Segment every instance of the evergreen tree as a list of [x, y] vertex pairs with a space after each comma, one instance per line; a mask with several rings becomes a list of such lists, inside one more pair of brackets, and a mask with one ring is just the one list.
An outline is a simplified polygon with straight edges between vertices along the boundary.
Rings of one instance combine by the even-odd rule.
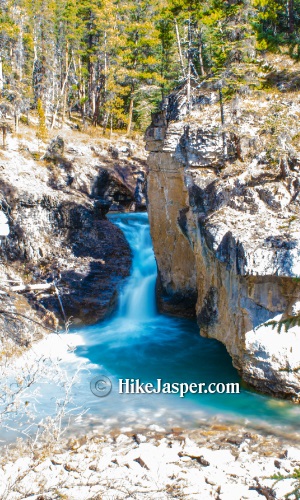
[[187, 95], [187, 106], [192, 106], [194, 89], [204, 80], [219, 89], [221, 98], [225, 100], [244, 86], [255, 86], [259, 83], [256, 53], [267, 50], [288, 52], [292, 58], [300, 58], [300, 0], [178, 0], [2, 0], [0, 6], [0, 95], [10, 106], [17, 131], [20, 114], [37, 107], [40, 99], [52, 127], [61, 126], [69, 113], [81, 113], [83, 125], [102, 126], [104, 131], [108, 128], [122, 128], [130, 133], [134, 125], [142, 130], [148, 124], [151, 112], [157, 108], [160, 100], [177, 86]]
[[146, 95], [155, 100], [155, 94], [163, 80], [159, 70], [160, 62], [158, 56], [160, 44], [159, 32], [156, 28], [155, 22], [159, 9], [159, 5], [158, 1], [143, 0], [127, 0], [127, 3], [119, 3], [118, 6], [121, 21], [120, 26], [120, 45], [117, 58], [117, 67], [116, 78], [118, 83], [126, 90], [127, 94], [126, 104], [128, 111], [127, 134], [131, 131], [135, 105], [143, 99]]
[[258, 48], [270, 50], [274, 52], [279, 51], [281, 47], [286, 43], [289, 47], [291, 56], [297, 59], [300, 58], [300, 35], [299, 31], [300, 19], [300, 0], [253, 0], [258, 12], [257, 19], [255, 24], [258, 36]]

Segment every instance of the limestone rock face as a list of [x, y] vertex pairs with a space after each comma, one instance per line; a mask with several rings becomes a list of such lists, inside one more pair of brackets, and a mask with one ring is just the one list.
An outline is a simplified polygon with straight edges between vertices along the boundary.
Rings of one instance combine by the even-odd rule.
[[197, 298], [196, 283], [195, 257], [187, 237], [184, 233], [185, 229], [186, 211], [188, 204], [188, 191], [184, 184], [183, 171], [175, 158], [164, 152], [151, 153], [148, 161], [150, 169], [150, 173], [148, 177], [149, 216], [153, 241], [159, 272], [158, 286], [159, 292], [158, 296], [163, 310], [170, 313], [175, 313], [179, 310], [185, 316], [193, 316], [195, 312], [195, 306]]
[[[27, 279], [23, 276], [23, 271], [31, 283], [57, 282], [66, 316], [71, 317], [73, 324], [90, 324], [103, 318], [113, 310], [116, 301], [118, 284], [121, 279], [129, 274], [131, 259], [130, 249], [121, 231], [96, 210], [91, 202], [74, 194], [67, 195], [49, 190], [47, 194], [35, 192], [27, 193], [20, 191], [5, 197], [10, 209], [10, 233], [3, 242], [0, 254], [9, 275], [11, 268], [18, 272], [22, 280]], [[36, 297], [33, 292], [29, 298], [44, 311], [51, 311], [62, 320], [62, 311], [56, 295], [45, 293]]]
[[[189, 119], [180, 117], [175, 122], [170, 105], [155, 117], [146, 133], [146, 147], [149, 152], [148, 200], [151, 231], [159, 272], [158, 293], [161, 310], [175, 314], [196, 314], [201, 335], [217, 339], [225, 345], [235, 366], [245, 381], [260, 390], [277, 396], [300, 400], [300, 326], [294, 326], [286, 332], [272, 327], [268, 322], [290, 320], [299, 314], [300, 283], [296, 278], [300, 275], [300, 243], [298, 153], [288, 146], [276, 164], [271, 164], [266, 153], [267, 139], [258, 138], [254, 114], [248, 123], [240, 123], [225, 134], [220, 125], [217, 105], [207, 105], [191, 113]], [[247, 138], [242, 133], [247, 126]], [[226, 155], [224, 148], [224, 136], [226, 143]]]
[[98, 169], [98, 174], [96, 179], [92, 188], [92, 195], [105, 205], [109, 205], [111, 211], [122, 211], [126, 210], [135, 211], [146, 211], [146, 200], [145, 196], [147, 172], [148, 171], [145, 159], [145, 151], [130, 141], [123, 144], [116, 144], [105, 150], [98, 147], [93, 147], [93, 154], [100, 160], [101, 164]]
[[[144, 204], [143, 191], [146, 175], [144, 156], [139, 159], [139, 149], [134, 152], [115, 140], [114, 145], [120, 149], [118, 162], [112, 161], [109, 151], [110, 141], [103, 141], [101, 152], [97, 140], [88, 145], [78, 140], [76, 147], [71, 142], [56, 138], [50, 143], [44, 160], [34, 159], [30, 154], [30, 147], [9, 140], [0, 165], [0, 309], [8, 310], [11, 329], [11, 337], [15, 337], [17, 344], [26, 344], [20, 332], [24, 328], [17, 314], [29, 315], [52, 328], [56, 328], [58, 319], [64, 325], [63, 311], [57, 297], [53, 291], [27, 292], [21, 295], [22, 301], [17, 299], [19, 295], [11, 292], [12, 287], [22, 284], [44, 284], [56, 282], [66, 318], [71, 320], [72, 325], [92, 324], [109, 315], [116, 306], [117, 293], [123, 278], [129, 276], [131, 263], [131, 251], [122, 231], [104, 216], [114, 202], [119, 209], [122, 203], [121, 194], [128, 193], [128, 203]], [[0, 330], [6, 335], [5, 318], [0, 325]], [[127, 156], [133, 153], [137, 156], [131, 161]], [[103, 171], [107, 172], [107, 176], [100, 176]]]

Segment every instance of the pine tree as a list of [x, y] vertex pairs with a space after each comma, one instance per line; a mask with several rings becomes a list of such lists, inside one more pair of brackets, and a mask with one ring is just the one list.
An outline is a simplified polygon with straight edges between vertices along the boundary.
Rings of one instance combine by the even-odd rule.
[[269, 50], [275, 52], [280, 51], [281, 47], [286, 43], [289, 47], [291, 57], [300, 58], [300, 45], [299, 36], [300, 14], [300, 0], [254, 0], [254, 4], [257, 9], [257, 20], [255, 24], [258, 38], [258, 48], [262, 50]]
[[178, 86], [186, 92], [188, 108], [193, 106], [193, 91], [204, 79], [221, 92], [224, 101], [245, 86], [258, 86], [256, 51], [288, 51], [292, 58], [300, 58], [300, 0], [180, 0], [2, 0], [0, 7], [0, 94], [12, 107], [17, 131], [20, 114], [37, 107], [40, 99], [53, 127], [62, 126], [68, 112], [81, 113], [84, 126], [90, 125], [123, 129], [130, 133], [134, 126], [141, 129], [145, 128], [161, 99]]
[[159, 11], [159, 3], [148, 0], [127, 0], [127, 2], [119, 5], [121, 20], [120, 30], [121, 32], [121, 42], [120, 49], [118, 53], [117, 62], [118, 67], [116, 75], [117, 82], [127, 91], [127, 97], [126, 101], [128, 114], [127, 129], [127, 134], [131, 133], [135, 107], [147, 94], [151, 99], [163, 81], [159, 71], [160, 65], [158, 55], [160, 46], [159, 33], [155, 25], [156, 16]]

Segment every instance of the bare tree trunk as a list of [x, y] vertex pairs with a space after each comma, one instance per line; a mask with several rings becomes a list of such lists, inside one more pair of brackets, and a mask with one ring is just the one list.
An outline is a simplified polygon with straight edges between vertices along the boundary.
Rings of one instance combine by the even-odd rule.
[[92, 115], [95, 116], [96, 110], [96, 97], [95, 92], [93, 89], [91, 92], [91, 97], [92, 111]]
[[83, 100], [82, 111], [82, 121], [84, 129], [86, 129], [86, 95], [86, 91], [84, 83], [82, 86], [82, 96]]
[[106, 102], [107, 86], [107, 70], [108, 66], [107, 62], [107, 34], [105, 30], [104, 39], [104, 106]]
[[62, 112], [61, 123], [63, 125], [65, 121], [66, 110], [67, 106], [67, 93], [65, 92], [63, 96]]
[[1, 55], [0, 57], [0, 92], [4, 91], [3, 90], [4, 85], [3, 78], [3, 60]]
[[219, 92], [220, 106], [221, 122], [223, 126], [225, 123], [224, 107], [223, 102], [223, 97], [222, 88], [219, 88]]
[[[71, 63], [73, 61], [70, 61], [70, 62], [66, 68], [66, 73], [64, 81], [58, 98], [56, 107], [52, 117], [52, 120], [51, 129], [53, 129], [55, 125], [57, 115], [60, 105], [61, 101], [63, 101], [63, 113], [66, 113], [64, 108], [66, 104], [65, 105], [65, 101], [66, 95], [65, 90], [68, 80]], [[62, 123], [64, 120], [64, 114], [63, 114], [63, 118]]]
[[33, 46], [34, 54], [34, 61], [38, 60], [37, 59], [37, 39], [35, 34], [34, 37], [34, 42]]
[[175, 19], [175, 27], [176, 35], [178, 50], [179, 58], [182, 71], [182, 74], [184, 78], [186, 77], [186, 73], [184, 65], [182, 53], [181, 46], [179, 31], [178, 26], [177, 19]]
[[94, 64], [91, 60], [91, 58], [89, 58], [88, 65], [88, 71], [89, 75], [88, 82], [88, 95], [87, 93], [88, 101], [89, 105], [92, 111], [92, 117], [94, 116], [95, 112], [96, 99], [95, 92], [95, 68]]
[[287, 0], [287, 5], [288, 23], [288, 29], [289, 33], [294, 33], [295, 26], [294, 23], [294, 0]]
[[19, 131], [19, 115], [17, 111], [15, 114], [15, 132], [18, 133]]
[[112, 138], [113, 128], [113, 116], [111, 112], [110, 119], [110, 139]]
[[[224, 107], [223, 102], [223, 96], [222, 89], [220, 86], [219, 90], [220, 108], [221, 119], [222, 127], [224, 127], [225, 123]], [[223, 129], [222, 135], [223, 143], [223, 153], [225, 158], [227, 158], [228, 151], [227, 144], [227, 140], [226, 133]]]
[[108, 122], [109, 117], [109, 113], [105, 112], [104, 115], [102, 122], [102, 130], [103, 136], [105, 136]]
[[83, 125], [85, 128], [85, 114], [86, 110], [85, 97], [85, 86], [82, 77], [82, 69], [80, 57], [79, 55], [78, 59], [79, 79], [79, 98], [80, 102], [82, 100], [81, 108], [82, 120]]
[[54, 284], [52, 283], [48, 283], [44, 284], [39, 284], [29, 285], [31, 284], [26, 285], [12, 286], [11, 289], [12, 291], [19, 292], [25, 292], [37, 290], [43, 290], [56, 291], [56, 288]]
[[131, 97], [129, 110], [129, 114], [128, 125], [126, 135], [129, 135], [131, 131], [132, 123], [133, 109], [134, 105], [134, 101], [133, 97]]
[[188, 63], [187, 82], [187, 111], [190, 112], [191, 106], [191, 32], [190, 19], [189, 17], [188, 30]]
[[7, 129], [4, 125], [2, 128], [3, 136], [3, 149], [6, 149], [7, 143]]
[[11, 64], [11, 69], [12, 73], [17, 73], [16, 62], [16, 58], [14, 56], [15, 54], [13, 49], [13, 45], [11, 42], [9, 52], [9, 57]]
[[65, 91], [66, 86], [67, 88], [67, 84], [69, 73], [70, 68], [69, 57], [69, 44], [67, 41], [66, 46], [65, 59], [66, 77], [64, 82], [63, 89], [62, 102], [63, 100], [62, 107], [62, 112], [61, 123], [63, 124], [65, 120], [66, 107], [67, 101], [67, 91]]
[[202, 33], [202, 27], [199, 32], [199, 58], [200, 72], [201, 76], [205, 76], [205, 73], [203, 59], [203, 50]]
[[187, 99], [187, 110], [189, 113], [191, 106], [191, 69], [190, 60], [188, 63], [187, 86], [187, 90], [186, 91]]
[[18, 39], [19, 49], [19, 53], [18, 68], [20, 81], [22, 81], [23, 77], [23, 73], [24, 55], [23, 36], [23, 19], [21, 19], [21, 23], [19, 35]]
[[93, 117], [93, 124], [96, 128], [99, 122], [100, 109], [101, 97], [101, 88], [100, 91], [97, 91], [95, 102], [95, 111]]

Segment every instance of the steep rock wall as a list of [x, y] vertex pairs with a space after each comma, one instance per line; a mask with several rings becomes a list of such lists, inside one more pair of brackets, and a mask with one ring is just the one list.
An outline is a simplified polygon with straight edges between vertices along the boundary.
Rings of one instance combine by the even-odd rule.
[[157, 286], [161, 310], [172, 314], [180, 312], [183, 316], [194, 316], [197, 297], [195, 262], [195, 256], [187, 238], [178, 222], [178, 217], [184, 220], [188, 202], [188, 191], [184, 184], [183, 171], [179, 167], [178, 162], [167, 153], [161, 152], [149, 155], [150, 177], [148, 181], [148, 196], [151, 201], [149, 205], [149, 216], [155, 254], [158, 262], [159, 274]]
[[[100, 196], [95, 187], [102, 187], [99, 180], [101, 167], [109, 169], [110, 160], [100, 162], [98, 156], [94, 158], [84, 144], [77, 144], [76, 152], [68, 143], [66, 154], [63, 150], [64, 140], [57, 138], [51, 142], [43, 160], [35, 160], [12, 142], [8, 144], [8, 150], [4, 151], [0, 167], [0, 227], [0, 275], [0, 304], [1, 308], [0, 335], [7, 336], [9, 330], [19, 344], [20, 331], [23, 327], [25, 337], [30, 340], [30, 332], [37, 324], [28, 322], [26, 333], [21, 322], [23, 316], [31, 317], [50, 328], [56, 328], [58, 319], [63, 325], [65, 318], [75, 325], [95, 323], [110, 314], [116, 306], [117, 292], [123, 278], [129, 276], [131, 263], [131, 251], [122, 231], [104, 216], [114, 201], [113, 197]], [[64, 312], [54, 290], [26, 291], [19, 300], [13, 289], [15, 285], [42, 285], [56, 282]], [[130, 187], [130, 204], [134, 200], [133, 196], [139, 171], [137, 158], [132, 164], [132, 171], [137, 171], [137, 175], [132, 175], [128, 165], [123, 165], [128, 177], [126, 182]], [[126, 188], [125, 184], [115, 182], [113, 194], [120, 198], [121, 190]], [[9, 319], [9, 328], [4, 326]], [[107, 182], [105, 187], [113, 185]]]
[[[121, 231], [103, 216], [90, 200], [72, 193], [67, 194], [52, 190], [41, 185], [39, 191], [29, 193], [19, 189], [13, 190], [7, 185], [2, 186], [8, 208], [10, 233], [0, 247], [0, 258], [4, 266], [8, 283], [13, 280], [31, 284], [56, 281], [66, 317], [74, 324], [89, 324], [98, 321], [110, 313], [115, 307], [118, 286], [122, 278], [128, 276], [131, 262], [131, 255], [129, 247]], [[38, 307], [44, 314], [51, 310], [58, 318], [63, 320], [61, 307], [56, 294], [46, 292], [37, 294], [28, 292], [27, 297], [33, 307]]]
[[[235, 366], [244, 380], [261, 391], [296, 400], [300, 400], [300, 326], [294, 326], [286, 332], [267, 324], [271, 321], [283, 321], [299, 314], [300, 284], [296, 278], [300, 275], [299, 208], [298, 160], [290, 154], [283, 167], [281, 163], [271, 170], [262, 150], [252, 154], [254, 141], [227, 135], [228, 157], [224, 158], [224, 134], [212, 120], [213, 110], [201, 112], [187, 120], [170, 121], [171, 111], [167, 109], [153, 117], [153, 121], [146, 133], [147, 150], [150, 151], [149, 158], [148, 196], [151, 231], [160, 277], [158, 289], [160, 307], [163, 311], [181, 315], [188, 309], [190, 316], [195, 311], [201, 335], [217, 339], [225, 345]], [[185, 300], [173, 300], [179, 297]]]

